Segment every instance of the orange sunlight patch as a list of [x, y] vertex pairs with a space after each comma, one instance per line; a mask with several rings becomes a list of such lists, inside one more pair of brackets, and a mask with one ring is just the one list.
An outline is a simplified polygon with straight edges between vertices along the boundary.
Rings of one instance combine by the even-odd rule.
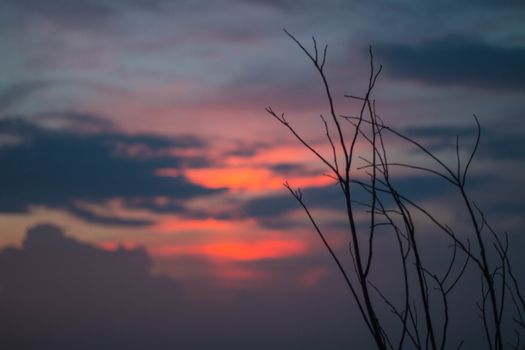
[[[213, 168], [191, 169], [186, 172], [186, 176], [193, 182], [209, 188], [228, 188], [232, 190], [253, 190], [251, 191], [274, 189], [282, 188], [284, 178], [275, 176], [270, 170], [263, 168], [237, 167], [229, 168]], [[292, 177], [288, 179], [293, 186], [298, 186], [302, 187], [309, 186], [322, 186], [330, 184], [334, 181], [328, 177], [321, 175], [312, 176]]]
[[295, 256], [303, 254], [307, 251], [307, 246], [302, 241], [291, 241], [270, 240], [251, 243], [234, 242], [207, 244], [199, 246], [177, 246], [173, 245], [157, 247], [156, 249], [152, 249], [153, 254], [162, 257], [178, 255], [194, 255], [203, 256], [213, 260], [225, 260], [248, 261]]
[[296, 241], [263, 241], [254, 244], [248, 243], [240, 243], [235, 242], [231, 243], [222, 243], [214, 244], [202, 247], [202, 251], [207, 255], [212, 257], [246, 261], [293, 256], [306, 252], [306, 247], [302, 242]]
[[123, 242], [108, 241], [104, 242], [98, 243], [96, 245], [102, 249], [109, 251], [116, 251], [120, 249], [131, 250], [137, 249], [139, 247], [138, 246], [132, 243], [128, 242]]
[[213, 230], [213, 231], [226, 230], [232, 230], [237, 226], [232, 222], [228, 221], [211, 219], [196, 220], [170, 219], [159, 222], [154, 228], [155, 230], [164, 233], [181, 231], [188, 230], [204, 230], [208, 231]]
[[267, 186], [274, 186], [273, 182], [276, 181], [271, 177], [271, 173], [268, 169], [250, 168], [205, 168], [201, 169], [191, 169], [186, 172], [187, 177], [193, 182], [197, 183], [209, 188], [222, 188], [226, 187], [232, 189], [247, 189], [264, 184]]

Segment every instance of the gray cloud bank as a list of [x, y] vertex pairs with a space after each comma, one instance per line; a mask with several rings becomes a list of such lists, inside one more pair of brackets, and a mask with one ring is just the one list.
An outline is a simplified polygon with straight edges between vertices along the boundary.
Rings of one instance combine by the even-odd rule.
[[[205, 147], [204, 143], [193, 137], [174, 139], [148, 134], [130, 135], [115, 130], [108, 129], [102, 118], [74, 114], [50, 120], [73, 122], [72, 128], [50, 128], [18, 118], [0, 119], [0, 160], [2, 167], [0, 182], [4, 190], [0, 202], [0, 212], [27, 212], [34, 206], [62, 209], [89, 222], [111, 225], [149, 225], [150, 221], [137, 218], [125, 218], [97, 213], [78, 203], [82, 201], [100, 205], [113, 198], [121, 198], [127, 207], [145, 209], [155, 212], [183, 212], [185, 208], [178, 202], [192, 197], [212, 194], [217, 192], [192, 183], [183, 177], [160, 177], [155, 174], [157, 168], [177, 168], [185, 164], [200, 164], [204, 159], [175, 157], [168, 150]], [[158, 206], [153, 199], [158, 195], [170, 198], [168, 206]]]
[[395, 77], [413, 79], [431, 84], [444, 85], [456, 85], [498, 90], [499, 89], [525, 91], [525, 47], [507, 47], [491, 45], [479, 40], [466, 37], [455, 36], [441, 38], [412, 45], [394, 43], [378, 45], [376, 51], [380, 59], [384, 62], [386, 71]]
[[[0, 325], [2, 332], [0, 347], [8, 349], [108, 349], [268, 349], [340, 349], [349, 341], [351, 326], [347, 313], [337, 311], [347, 302], [336, 303], [334, 297], [324, 299], [332, 302], [324, 302], [316, 298], [325, 298], [326, 294], [298, 290], [293, 295], [283, 294], [272, 297], [243, 293], [231, 303], [191, 302], [181, 284], [169, 278], [154, 276], [150, 273], [151, 261], [144, 249], [106, 251], [65, 236], [60, 228], [51, 224], [40, 224], [30, 229], [21, 248], [6, 248], [0, 251]], [[352, 342], [359, 344], [360, 336], [356, 333]]]

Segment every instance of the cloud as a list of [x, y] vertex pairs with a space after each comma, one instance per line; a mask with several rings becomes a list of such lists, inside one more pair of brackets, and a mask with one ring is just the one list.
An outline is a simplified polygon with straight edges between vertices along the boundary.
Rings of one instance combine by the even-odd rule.
[[118, 0], [110, 2], [98, 0], [83, 0], [72, 2], [65, 0], [45, 0], [41, 1], [35, 0], [7, 0], [2, 3], [8, 9], [17, 11], [23, 15], [30, 15], [51, 20], [60, 23], [66, 23], [77, 26], [88, 26], [93, 25], [93, 20], [100, 25], [100, 20], [106, 20], [117, 14], [124, 9], [138, 9], [152, 11], [157, 11], [164, 0], [153, 0], [149, 1], [139, 0]]
[[76, 205], [72, 205], [67, 208], [68, 212], [73, 215], [83, 220], [88, 222], [102, 225], [119, 226], [129, 226], [133, 227], [142, 226], [149, 226], [155, 223], [153, 222], [155, 221], [146, 219], [136, 218], [121, 217], [113, 215], [108, 215], [97, 213], [86, 208]]
[[415, 45], [397, 44], [380, 44], [375, 47], [378, 59], [384, 63], [385, 71], [395, 77], [413, 79], [430, 84], [441, 85], [456, 85], [481, 88], [492, 90], [525, 90], [525, 47], [511, 47], [495, 46], [473, 38], [454, 36], [449, 36]]
[[[62, 119], [43, 119], [39, 121], [42, 125], [19, 119], [0, 119], [0, 134], [19, 138], [18, 142], [0, 148], [0, 159], [3, 170], [0, 174], [0, 183], [4, 189], [0, 204], [0, 212], [26, 212], [33, 206], [63, 209], [89, 222], [119, 225], [148, 225], [149, 221], [115, 217], [107, 214], [101, 215], [78, 203], [104, 204], [108, 200], [117, 198], [134, 208], [154, 210], [162, 206], [153, 206], [155, 197], [163, 196], [174, 202], [220, 192], [220, 190], [210, 190], [192, 183], [182, 176], [160, 177], [155, 174], [158, 168], [177, 168], [190, 164], [199, 164], [205, 161], [197, 157], [171, 156], [170, 149], [205, 148], [205, 143], [194, 137], [169, 138], [148, 134], [129, 135], [115, 130], [100, 131], [100, 117], [88, 117], [76, 114], [76, 119], [83, 121], [79, 124], [75, 124], [75, 118], [67, 118], [70, 124], [56, 123]], [[174, 204], [169, 209], [183, 211], [183, 206]], [[80, 125], [80, 131], [75, 129], [75, 125]], [[163, 206], [161, 212], [166, 212]]]
[[[184, 299], [182, 286], [174, 280], [152, 276], [150, 271], [152, 262], [146, 251], [140, 248], [129, 250], [121, 248], [114, 251], [106, 251], [65, 236], [60, 228], [51, 224], [40, 224], [29, 229], [21, 249], [7, 248], [0, 252], [0, 308], [1, 312], [0, 323], [7, 334], [0, 342], [5, 348], [72, 348], [83, 349], [96, 348], [107, 349], [118, 347], [137, 349], [149, 345], [162, 350], [168, 343], [163, 346], [153, 346], [159, 343], [168, 342], [167, 334], [163, 334], [162, 322], [168, 319], [180, 323], [181, 319], [173, 319], [172, 314], [177, 314]], [[150, 323], [162, 327], [156, 331], [152, 329]], [[175, 332], [171, 338], [179, 338]], [[98, 334], [94, 338], [89, 334]], [[157, 335], [162, 338], [156, 340]]]
[[[246, 202], [244, 206], [243, 211], [247, 216], [265, 219], [269, 219], [283, 216], [292, 211], [300, 209], [300, 205], [297, 202], [288, 192], [283, 190], [282, 193], [275, 194], [268, 196], [254, 198]], [[449, 185], [443, 182], [438, 178], [434, 176], [400, 176], [390, 179], [400, 193], [408, 195], [412, 199], [417, 200], [431, 198], [442, 194], [444, 188]], [[340, 188], [336, 184], [328, 186], [302, 189], [303, 199], [308, 207], [319, 209], [340, 210], [344, 208], [344, 198]], [[365, 203], [370, 201], [369, 195], [358, 185], [354, 184], [352, 188], [352, 200], [356, 202]]]
[[[300, 227], [311, 229], [311, 225], [304, 214], [300, 205], [291, 195], [289, 192], [284, 189], [281, 192], [270, 195], [254, 198], [245, 202], [240, 210], [246, 217], [256, 219], [260, 225], [266, 228], [274, 230], [287, 230], [296, 229]], [[304, 202], [312, 212], [317, 219], [324, 222], [323, 227], [333, 230], [348, 229], [348, 223], [344, 218], [344, 198], [339, 187], [335, 184], [321, 187], [306, 187], [302, 188]], [[360, 189], [356, 185], [354, 199], [362, 202], [368, 200], [367, 195]], [[317, 210], [326, 211], [330, 211], [336, 214], [334, 217], [321, 214]], [[296, 211], [300, 212], [299, 220], [295, 217], [288, 215]]]
[[0, 92], [0, 112], [4, 112], [14, 105], [24, 100], [32, 95], [36, 92], [44, 88], [48, 87], [51, 83], [43, 81], [23, 81], [12, 85], [5, 88]]
[[311, 1], [304, 1], [300, 3], [295, 1], [285, 0], [245, 0], [243, 1], [238, 1], [239, 3], [243, 2], [252, 4], [258, 6], [270, 8], [283, 12], [290, 12], [295, 14], [304, 12], [312, 7], [312, 5], [315, 6], [315, 3]]
[[[311, 228], [311, 225], [298, 202], [286, 190], [274, 194], [250, 199], [243, 203], [240, 213], [249, 218], [254, 218], [264, 227], [271, 229], [288, 230], [293, 228], [304, 227]], [[345, 207], [343, 194], [337, 185], [302, 189], [304, 202], [318, 221], [322, 221], [325, 229], [329, 227], [332, 231], [348, 230], [348, 223], [345, 217]], [[454, 191], [451, 184], [436, 176], [417, 173], [407, 175], [392, 176], [390, 180], [397, 191], [410, 200], [420, 204], [435, 201], [455, 201], [450, 196]], [[361, 218], [366, 220], [361, 223], [368, 225], [368, 216], [365, 212], [368, 208], [362, 205], [371, 202], [371, 196], [356, 184], [352, 184], [352, 198], [355, 217], [361, 222]], [[469, 187], [474, 189], [487, 188], [495, 178], [485, 175], [470, 175], [469, 180]], [[380, 195], [382, 202], [387, 208], [393, 206], [392, 199], [387, 195]], [[298, 221], [296, 216], [289, 216], [294, 211], [300, 211], [302, 220]], [[326, 215], [327, 211], [336, 215]]]
[[[348, 300], [339, 293], [337, 288], [306, 289], [300, 280], [307, 277], [309, 269], [317, 265], [317, 260], [306, 265], [300, 261], [289, 261], [289, 270], [298, 273], [294, 280], [301, 285], [289, 285], [291, 294], [283, 294], [283, 287], [258, 289], [258, 294], [229, 291], [232, 301], [225, 302], [191, 301], [188, 292], [174, 279], [152, 275], [150, 257], [142, 248], [107, 251], [65, 236], [62, 229], [52, 224], [40, 224], [29, 229], [21, 248], [6, 248], [0, 251], [0, 325], [3, 331], [0, 346], [11, 349], [127, 349], [214, 349], [218, 347], [228, 349], [299, 349], [340, 348], [350, 339], [348, 328], [352, 307], [341, 313], [341, 305], [348, 306]], [[259, 270], [278, 268], [275, 262], [269, 266], [258, 266]], [[286, 266], [282, 266], [278, 273], [284, 279]], [[352, 343], [358, 343], [360, 337], [352, 337]], [[220, 295], [221, 290], [209, 290]], [[319, 300], [340, 301], [328, 303]]]
[[[247, 202], [242, 211], [249, 217], [266, 218], [270, 218], [278, 216], [283, 216], [290, 212], [299, 208], [299, 205], [289, 193], [283, 190], [282, 193], [276, 194], [269, 196], [255, 198]], [[343, 203], [341, 194], [339, 188], [334, 185], [317, 188], [304, 189], [304, 199], [309, 206], [317, 208], [321, 207], [327, 209], [340, 208]]]
[[[476, 156], [480, 158], [492, 160], [523, 160], [525, 156], [522, 151], [525, 147], [525, 140], [518, 130], [516, 131], [517, 125], [521, 125], [521, 120], [515, 121], [511, 119], [509, 124], [498, 125], [497, 123], [492, 123], [482, 126], [482, 131], [479, 148], [477, 152]], [[455, 153], [455, 144], [456, 136], [459, 136], [461, 148], [471, 150], [475, 143], [476, 133], [475, 126], [471, 127], [461, 127], [450, 125], [431, 125], [423, 127], [412, 127], [406, 129], [406, 134], [417, 139], [424, 139], [430, 150], [453, 150]], [[486, 128], [490, 132], [483, 132]]]
[[116, 129], [116, 125], [111, 120], [94, 115], [72, 111], [64, 111], [60, 112], [45, 112], [36, 114], [31, 121], [42, 127], [54, 129], [68, 130], [74, 132], [90, 133], [105, 132], [114, 132]]

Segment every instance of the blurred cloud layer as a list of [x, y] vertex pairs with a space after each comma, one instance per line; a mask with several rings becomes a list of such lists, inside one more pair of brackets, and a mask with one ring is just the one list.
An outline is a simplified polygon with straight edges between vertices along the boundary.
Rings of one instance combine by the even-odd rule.
[[[142, 249], [128, 249], [120, 247], [113, 251], [103, 250], [65, 236], [60, 228], [54, 225], [42, 224], [29, 229], [21, 249], [9, 248], [0, 251], [0, 324], [5, 333], [1, 343], [4, 347], [29, 349], [46, 348], [109, 349], [121, 348], [134, 349], [158, 349], [187, 348], [210, 349], [220, 346], [232, 349], [288, 349], [292, 347], [314, 349], [324, 346], [335, 349], [341, 347], [346, 338], [345, 331], [347, 320], [337, 318], [329, 322], [318, 323], [319, 319], [331, 319], [330, 312], [336, 310], [335, 305], [321, 308], [303, 308], [316, 295], [303, 292], [285, 303], [246, 294], [227, 304], [205, 302], [195, 303], [179, 283], [169, 278], [151, 275], [151, 257]], [[316, 331], [308, 334], [302, 332], [310, 327], [316, 327]]]

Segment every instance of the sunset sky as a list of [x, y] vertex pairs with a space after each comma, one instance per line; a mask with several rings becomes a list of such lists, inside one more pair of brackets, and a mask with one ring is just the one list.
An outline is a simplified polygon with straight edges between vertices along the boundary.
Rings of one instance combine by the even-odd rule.
[[[141, 285], [140, 293], [110, 285], [100, 297], [107, 305], [151, 305], [151, 320], [125, 327], [126, 341], [118, 338], [120, 320], [104, 316], [108, 341], [81, 346], [121, 346], [157, 349], [172, 347], [207, 349], [222, 343], [225, 349], [340, 349], [346, 344], [368, 345], [341, 279], [300, 207], [282, 185], [284, 181], [304, 189], [305, 197], [337, 249], [344, 250], [347, 243], [338, 189], [324, 167], [281, 125], [264, 111], [269, 106], [283, 114], [310, 143], [329, 155], [329, 148], [319, 116], [329, 111], [321, 82], [312, 64], [282, 29], [287, 29], [310, 49], [313, 35], [320, 45], [328, 44], [326, 70], [339, 114], [354, 114], [360, 103], [343, 96], [364, 94], [368, 82], [369, 66], [368, 46], [372, 45], [376, 63], [384, 66], [375, 94], [378, 112], [386, 123], [430, 146], [446, 159], [452, 160], [458, 134], [464, 156], [474, 143], [476, 113], [482, 126], [482, 137], [468, 189], [498, 230], [518, 233], [524, 226], [525, 151], [525, 7], [523, 1], [368, 1], [218, 0], [214, 1], [166, 0], [0, 0], [0, 262], [0, 290], [14, 278], [36, 295], [52, 294], [36, 276], [49, 273], [72, 293], [65, 299], [34, 299], [29, 307], [24, 294], [9, 302], [0, 300], [0, 325], [12, 325], [13, 332], [6, 344], [18, 344], [22, 324], [39, 339], [51, 339], [70, 311], [59, 302], [88, 305], [88, 297], [74, 291], [110, 281], [88, 279], [72, 268], [70, 276], [49, 272], [60, 266], [75, 266], [82, 258], [101, 261], [97, 269], [130, 273], [126, 280]], [[448, 224], [462, 224], [456, 205], [438, 183], [420, 173], [400, 172], [397, 178], [399, 186], [440, 215]], [[80, 343], [96, 314], [70, 326], [70, 334], [58, 344]], [[54, 300], [58, 314], [55, 328], [40, 325], [45, 300]], [[419, 161], [407, 144], [395, 140], [389, 145], [392, 154]], [[34, 263], [39, 247], [57, 258], [46, 267]], [[133, 326], [158, 342], [135, 345]], [[12, 247], [17, 247], [20, 257], [11, 261]], [[81, 313], [71, 315], [74, 320], [85, 319]]]

